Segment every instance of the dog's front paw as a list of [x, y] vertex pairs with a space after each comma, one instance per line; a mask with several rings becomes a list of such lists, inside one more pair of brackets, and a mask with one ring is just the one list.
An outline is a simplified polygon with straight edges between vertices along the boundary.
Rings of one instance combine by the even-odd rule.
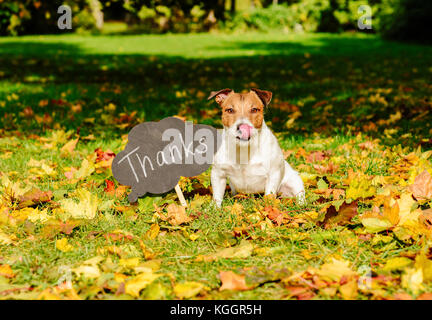
[[306, 204], [305, 191], [303, 190], [299, 192], [295, 195], [296, 201], [300, 206], [305, 206]]
[[213, 199], [213, 203], [215, 207], [220, 209], [222, 205], [222, 200], [220, 199]]

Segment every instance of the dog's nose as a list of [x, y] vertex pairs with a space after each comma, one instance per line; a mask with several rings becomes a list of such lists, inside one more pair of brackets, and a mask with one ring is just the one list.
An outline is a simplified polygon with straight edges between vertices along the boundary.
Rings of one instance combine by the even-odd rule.
[[247, 124], [243, 123], [241, 124], [239, 124], [237, 128], [239, 132], [241, 135], [242, 139], [249, 139], [251, 135], [251, 130], [252, 132], [253, 127]]

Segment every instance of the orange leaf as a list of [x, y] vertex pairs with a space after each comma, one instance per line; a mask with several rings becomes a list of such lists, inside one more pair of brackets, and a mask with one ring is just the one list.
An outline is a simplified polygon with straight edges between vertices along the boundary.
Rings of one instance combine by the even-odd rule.
[[399, 206], [397, 202], [391, 207], [390, 206], [390, 198], [386, 198], [384, 205], [383, 216], [389, 220], [393, 225], [397, 225], [398, 224], [400, 219], [399, 212]]
[[221, 291], [224, 290], [233, 290], [240, 291], [252, 289], [252, 286], [248, 286], [246, 283], [245, 276], [236, 274], [234, 272], [230, 271], [220, 271], [219, 275], [221, 280], [222, 284], [219, 290]]
[[113, 195], [115, 194], [115, 185], [113, 181], [107, 179], [105, 180], [106, 186], [104, 189], [104, 192], [112, 196]]
[[16, 275], [13, 272], [13, 271], [10, 266], [11, 265], [5, 264], [4, 265], [0, 265], [0, 276], [3, 276], [7, 278], [12, 278]]
[[187, 223], [193, 220], [193, 218], [187, 215], [186, 212], [185, 207], [177, 205], [178, 204], [169, 204], [167, 207], [167, 214], [160, 214], [161, 219], [165, 221], [168, 221], [170, 224], [175, 226], [183, 223]]
[[414, 184], [412, 184], [409, 188], [409, 189], [417, 200], [427, 200], [432, 198], [432, 177], [427, 170], [425, 170], [415, 178]]
[[282, 212], [278, 209], [272, 206], [266, 206], [264, 210], [265, 210], [266, 213], [268, 218], [274, 222], [279, 226], [283, 222], [284, 216], [283, 212]]

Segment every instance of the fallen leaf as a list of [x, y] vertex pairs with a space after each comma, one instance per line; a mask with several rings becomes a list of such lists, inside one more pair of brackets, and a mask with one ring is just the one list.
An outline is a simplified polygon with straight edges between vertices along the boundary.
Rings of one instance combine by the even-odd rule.
[[35, 205], [36, 204], [44, 203], [48, 202], [52, 199], [53, 195], [52, 191], [42, 191], [39, 189], [30, 189], [32, 190], [28, 191], [19, 198], [18, 208], [22, 208]]
[[60, 201], [61, 206], [64, 211], [71, 217], [77, 219], [92, 219], [96, 217], [99, 201], [98, 197], [89, 191], [85, 189], [79, 189], [76, 191], [78, 199], [78, 203], [71, 199], [64, 199]]
[[327, 229], [336, 225], [346, 225], [350, 223], [353, 217], [355, 217], [358, 213], [358, 202], [354, 201], [348, 204], [344, 201], [337, 211], [336, 206], [332, 205], [328, 208], [323, 221], [318, 225], [323, 225]]
[[167, 206], [167, 212], [165, 216], [165, 214], [161, 214], [160, 216], [162, 220], [167, 221], [172, 225], [176, 226], [185, 223], [187, 223], [193, 220], [193, 218], [187, 215], [185, 207], [172, 203]]
[[364, 225], [366, 232], [373, 233], [381, 232], [382, 231], [387, 230], [393, 226], [391, 222], [387, 220], [376, 218], [372, 217], [374, 218], [365, 218], [361, 219], [361, 223]]
[[146, 238], [150, 239], [151, 240], [156, 238], [159, 233], [160, 229], [159, 225], [157, 224], [152, 224], [152, 225], [148, 231], [146, 233]]
[[245, 275], [239, 275], [231, 271], [221, 271], [219, 274], [220, 279], [222, 283], [221, 287], [219, 289], [220, 291], [227, 290], [233, 290], [238, 291], [249, 290], [253, 288], [254, 287], [246, 285]]
[[203, 283], [193, 281], [190, 281], [181, 283], [175, 285], [173, 289], [176, 296], [181, 299], [186, 298], [191, 298], [199, 294], [205, 287]]
[[408, 268], [402, 276], [401, 281], [402, 286], [403, 288], [411, 290], [414, 294], [416, 294], [423, 289], [423, 274], [422, 269]]
[[424, 293], [420, 295], [417, 298], [417, 300], [432, 300], [432, 293]]
[[413, 264], [413, 262], [412, 260], [405, 257], [397, 257], [387, 260], [385, 265], [383, 268], [384, 271], [389, 271], [402, 270], [409, 266]]
[[246, 240], [242, 240], [239, 246], [235, 247], [225, 248], [215, 253], [203, 256], [198, 256], [196, 260], [197, 261], [204, 261], [208, 262], [223, 258], [227, 259], [228, 258], [235, 258], [239, 259], [248, 257], [252, 254], [253, 250], [253, 246], [251, 242]]
[[376, 188], [372, 185], [370, 181], [366, 179], [357, 178], [352, 180], [346, 192], [346, 198], [355, 200], [361, 198], [368, 198], [373, 196], [376, 192]]
[[75, 139], [73, 139], [71, 140], [64, 145], [60, 150], [60, 155], [64, 157], [72, 155], [73, 152], [78, 142], [79, 138], [79, 137]]
[[79, 276], [81, 276], [81, 275], [87, 278], [92, 279], [99, 278], [101, 274], [100, 275], [100, 271], [98, 267], [94, 265], [82, 265], [78, 267], [71, 270]]
[[68, 239], [66, 238], [61, 238], [63, 239], [56, 240], [56, 248], [61, 251], [64, 252], [69, 252], [74, 250], [74, 247], [68, 243]]
[[348, 278], [356, 274], [349, 266], [349, 261], [337, 259], [335, 258], [331, 258], [331, 261], [324, 264], [315, 272], [322, 277], [327, 278], [333, 281], [339, 281], [343, 276]]
[[409, 188], [409, 189], [413, 194], [416, 199], [421, 200], [428, 200], [432, 198], [432, 177], [427, 170], [424, 170], [423, 172], [416, 177], [414, 182]]
[[8, 278], [13, 278], [15, 275], [13, 271], [10, 266], [11, 265], [5, 264], [1, 265], [0, 266], [0, 276], [2, 276]]
[[344, 284], [339, 287], [339, 290], [343, 299], [348, 300], [354, 300], [357, 296], [358, 287], [356, 278]]

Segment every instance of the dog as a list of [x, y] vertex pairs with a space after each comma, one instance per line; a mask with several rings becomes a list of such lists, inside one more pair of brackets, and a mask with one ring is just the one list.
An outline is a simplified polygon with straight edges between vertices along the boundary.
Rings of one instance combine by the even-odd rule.
[[264, 121], [264, 110], [270, 103], [272, 96], [272, 92], [253, 88], [247, 93], [236, 93], [231, 89], [224, 89], [217, 91], [212, 91], [207, 100], [214, 99], [222, 109], [222, 119], [223, 127], [221, 144], [214, 157], [211, 175], [211, 183], [213, 191], [213, 199], [218, 207], [221, 207], [226, 187], [228, 177], [232, 195], [238, 192], [245, 193], [263, 193], [267, 195], [281, 193], [283, 197], [295, 197], [300, 205], [305, 205], [305, 194], [303, 182], [299, 175], [284, 159], [283, 153], [276, 138]]

